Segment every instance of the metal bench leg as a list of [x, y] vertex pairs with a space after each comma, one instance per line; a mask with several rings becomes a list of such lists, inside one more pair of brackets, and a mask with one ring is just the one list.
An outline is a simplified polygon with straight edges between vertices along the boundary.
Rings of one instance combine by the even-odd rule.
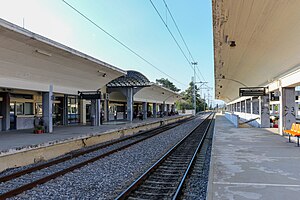
[[289, 144], [290, 142], [290, 135], [288, 135], [289, 137]]

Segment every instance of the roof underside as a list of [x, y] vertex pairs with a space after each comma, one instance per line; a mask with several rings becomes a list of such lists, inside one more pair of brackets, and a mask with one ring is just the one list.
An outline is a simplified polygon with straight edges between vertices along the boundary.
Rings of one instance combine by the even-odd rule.
[[[214, 53], [215, 77], [215, 95], [217, 99], [221, 99], [227, 101], [232, 101], [238, 97], [238, 91], [239, 87], [249, 86], [264, 86], [293, 70], [299, 68], [300, 54], [300, 41], [299, 37], [300, 29], [300, 1], [285, 1], [263, 0], [212, 0], [213, 4]], [[235, 41], [236, 47], [230, 47], [231, 41]]]

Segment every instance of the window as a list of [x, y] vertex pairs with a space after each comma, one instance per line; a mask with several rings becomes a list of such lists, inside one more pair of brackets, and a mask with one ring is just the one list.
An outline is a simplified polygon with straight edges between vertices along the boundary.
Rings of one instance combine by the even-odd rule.
[[25, 104], [24, 102], [24, 114], [27, 115], [33, 115], [33, 103], [26, 102]]
[[[16, 108], [16, 115], [33, 115], [33, 103], [28, 102], [24, 103], [18, 103], [18, 102], [15, 104]], [[13, 112], [13, 108], [14, 109], [11, 105], [11, 112]]]
[[23, 115], [24, 113], [24, 104], [22, 103], [16, 103], [16, 114], [19, 115]]

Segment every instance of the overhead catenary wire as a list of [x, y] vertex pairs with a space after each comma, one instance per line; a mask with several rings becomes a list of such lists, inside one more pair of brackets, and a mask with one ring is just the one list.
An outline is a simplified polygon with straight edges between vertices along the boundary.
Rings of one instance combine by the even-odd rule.
[[[172, 37], [180, 51], [188, 63], [192, 70], [194, 70], [194, 68], [179, 44], [172, 32], [169, 28], [166, 22], [163, 18], [162, 16], [152, 1], [153, 0], [150, 0], [150, 2], [153, 7], [163, 23], [167, 29], [169, 33]], [[187, 46], [185, 41], [184, 40], [182, 35], [173, 16], [170, 11], [165, 1], [164, 2], [166, 7], [174, 23], [177, 28], [178, 31], [181, 36], [184, 43], [185, 43], [186, 47], [187, 48], [190, 55], [192, 58], [191, 54]], [[204, 81], [205, 79], [200, 71], [198, 70], [199, 72], [202, 77]], [[197, 72], [196, 75], [197, 76], [199, 80], [201, 80]], [[194, 61], [194, 59], [192, 57], [193, 63]]]
[[185, 54], [178, 42], [173, 34], [169, 28], [167, 24], [163, 18], [162, 17], [160, 13], [157, 9], [153, 2], [151, 1], [153, 0], [149, 0], [156, 12], [159, 16], [162, 21], [170, 34], [178, 47], [188, 63], [192, 70], [193, 70], [193, 65], [192, 67], [191, 63]]
[[[195, 62], [195, 61], [192, 55], [190, 50], [189, 50], [188, 46], [185, 41], [183, 36], [176, 22], [175, 18], [174, 18], [172, 13], [169, 8], [165, 0], [163, 0], [163, 1], [168, 12], [171, 17], [172, 20], [175, 25], [176, 28], [184, 44], [193, 62]], [[199, 68], [197, 67], [198, 70], [200, 75], [203, 79], [205, 81], [206, 81]], [[199, 81], [201, 80], [199, 76], [198, 75], [197, 73], [198, 79], [199, 77]]]
[[[202, 78], [203, 78], [204, 82], [206, 82], [206, 81], [201, 72], [199, 68], [200, 67], [196, 67], [198, 71]], [[198, 75], [199, 80], [201, 80], [199, 77]]]
[[[150, 1], [152, 5], [155, 9], [157, 13], [160, 17], [160, 18], [163, 22], [171, 35], [184, 56], [187, 60], [190, 66], [191, 66], [192, 63], [196, 63], [186, 42], [178, 26], [174, 17], [165, 0], [163, 0], [165, 6], [167, 11], [169, 14], [181, 38], [185, 46], [186, 50], [187, 50], [192, 61], [192, 62], [189, 61], [183, 52], [177, 41], [174, 37], [172, 33], [167, 25], [167, 23], [163, 20], [158, 11], [155, 7], [155, 6], [151, 0]], [[197, 64], [195, 66], [194, 64], [194, 69], [192, 68], [193, 70], [197, 69], [199, 73], [198, 73], [195, 71], [194, 72], [196, 77], [194, 79], [196, 84], [196, 79], [197, 76], [199, 80], [198, 84], [199, 83], [203, 83], [205, 84], [207, 83]], [[201, 79], [198, 74], [201, 76], [203, 80], [203, 82], [201, 82]], [[167, 17], [166, 18], [167, 20]]]
[[160, 69], [139, 54], [124, 43], [122, 42], [114, 36], [107, 31], [105, 30], [88, 17], [81, 12], [70, 4], [64, 0], [62, 0], [64, 3], [80, 15], [95, 26], [106, 34], [122, 46], [135, 55], [148, 64], [157, 70], [171, 79], [176, 82], [184, 86], [188, 86], [187, 85], [177, 80]]
[[173, 22], [174, 23], [177, 30], [187, 50], [193, 62], [195, 62], [195, 61], [185, 41], [182, 34], [181, 33], [181, 32], [171, 12], [165, 0], [163, 0], [164, 3], [169, 14], [170, 15]]

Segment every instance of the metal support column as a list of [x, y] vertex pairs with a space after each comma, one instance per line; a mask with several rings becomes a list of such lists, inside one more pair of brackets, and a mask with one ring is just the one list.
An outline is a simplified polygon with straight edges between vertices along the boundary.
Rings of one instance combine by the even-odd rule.
[[143, 118], [143, 119], [147, 119], [147, 102], [143, 102], [142, 104]]
[[106, 99], [104, 101], [104, 121], [109, 121], [109, 101], [110, 100]]
[[252, 98], [251, 96], [250, 103], [250, 114], [253, 114], [253, 103]]
[[129, 87], [131, 88], [127, 88], [127, 119], [128, 121], [132, 121], [133, 119], [133, 88]]
[[49, 92], [43, 92], [42, 95], [42, 101], [43, 117], [45, 132], [48, 133], [52, 133], [53, 131], [52, 113], [53, 95], [53, 85], [50, 85], [49, 90]]
[[157, 104], [155, 103], [153, 103], [153, 117], [156, 118], [157, 116]]
[[96, 99], [96, 126], [100, 126], [101, 124], [101, 100], [100, 99]]
[[91, 112], [90, 116], [91, 126], [96, 126], [96, 100], [94, 99], [91, 100], [91, 104], [90, 111], [91, 109], [90, 113]]
[[63, 102], [63, 125], [68, 125], [68, 95], [64, 95]]
[[194, 115], [196, 114], [196, 85], [195, 87], [196, 81], [196, 70], [195, 72], [196, 68], [197, 62], [194, 62], [190, 63], [194, 66], [194, 70], [193, 85], [193, 101]]

